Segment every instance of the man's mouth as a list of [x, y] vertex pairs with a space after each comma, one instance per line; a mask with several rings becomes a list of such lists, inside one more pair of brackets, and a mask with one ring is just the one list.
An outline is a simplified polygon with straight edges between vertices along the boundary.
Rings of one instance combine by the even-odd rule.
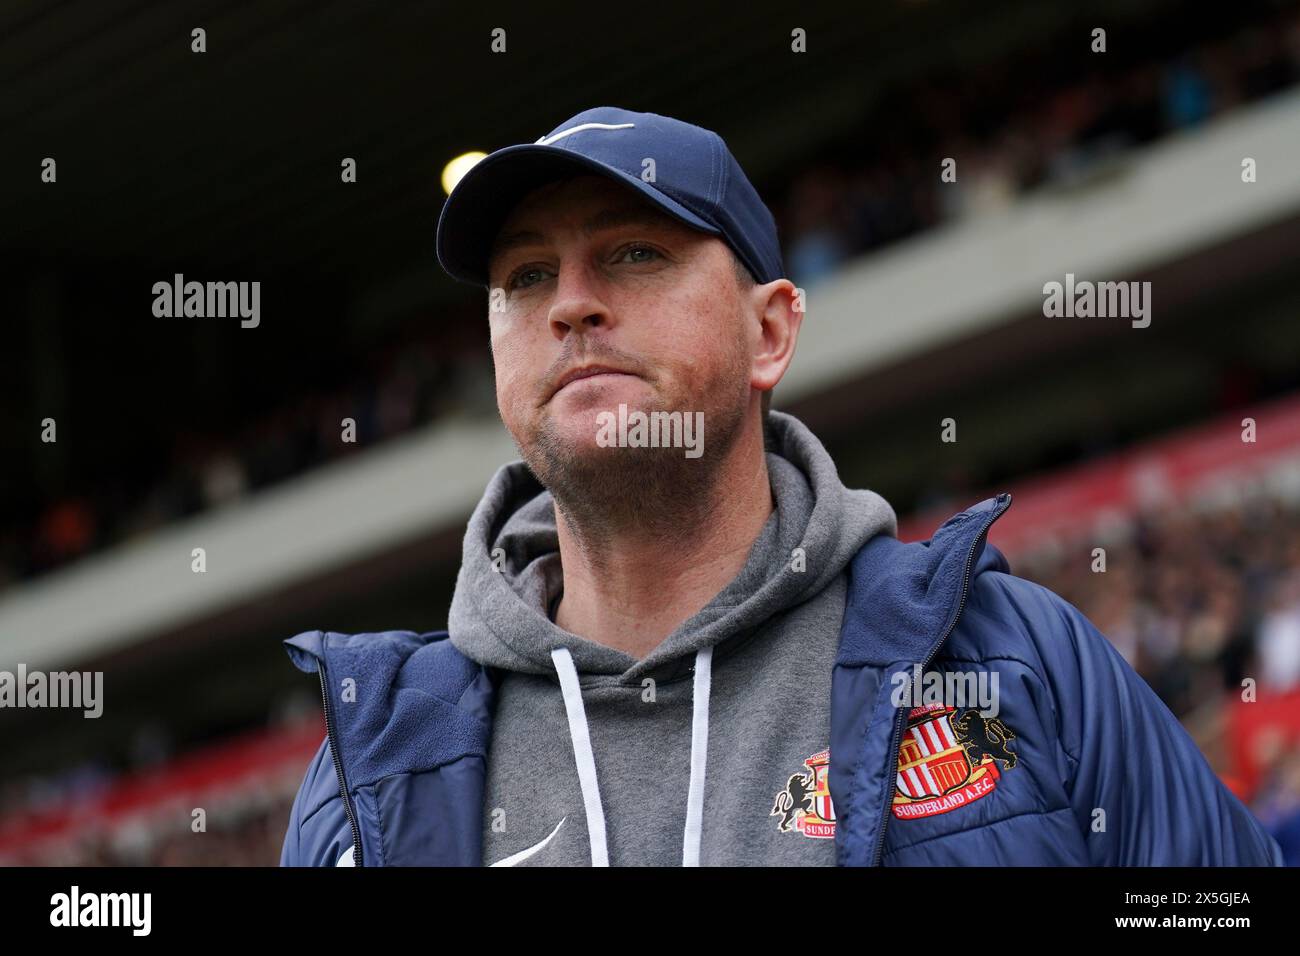
[[631, 372], [609, 366], [597, 365], [591, 365], [572, 369], [559, 378], [551, 397], [557, 394], [570, 384], [587, 379], [598, 377], [626, 376], [635, 377]]

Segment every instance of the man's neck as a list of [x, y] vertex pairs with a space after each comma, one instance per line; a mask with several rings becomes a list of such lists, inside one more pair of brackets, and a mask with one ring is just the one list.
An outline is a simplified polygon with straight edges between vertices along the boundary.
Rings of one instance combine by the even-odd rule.
[[707, 605], [743, 568], [750, 550], [775, 506], [760, 436], [756, 452], [752, 443], [738, 443], [705, 495], [677, 496], [675, 500], [640, 502], [644, 510], [658, 509], [659, 519], [670, 513], [676, 531], [669, 545], [661, 534], [644, 525], [631, 525], [615, 533], [586, 534], [557, 506], [556, 518], [564, 588], [554, 622], [564, 630], [643, 659], [683, 622]]

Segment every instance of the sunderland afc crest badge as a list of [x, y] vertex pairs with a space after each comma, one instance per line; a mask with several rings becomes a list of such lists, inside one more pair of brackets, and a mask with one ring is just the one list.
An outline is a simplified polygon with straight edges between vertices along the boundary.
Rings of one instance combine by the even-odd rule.
[[779, 829], [783, 832], [797, 831], [806, 837], [824, 839], [835, 838], [835, 816], [828, 783], [829, 750], [824, 750], [804, 760], [806, 772], [793, 774], [776, 797], [770, 816], [780, 816]]
[[967, 708], [958, 715], [955, 707], [937, 704], [915, 708], [909, 711], [899, 750], [896, 788], [892, 809], [894, 816], [900, 819], [912, 819], [950, 812], [985, 797], [995, 789], [1001, 774], [998, 761], [1006, 771], [1016, 766], [1018, 755], [1007, 746], [1016, 736], [1000, 718], [984, 718], [977, 709]]

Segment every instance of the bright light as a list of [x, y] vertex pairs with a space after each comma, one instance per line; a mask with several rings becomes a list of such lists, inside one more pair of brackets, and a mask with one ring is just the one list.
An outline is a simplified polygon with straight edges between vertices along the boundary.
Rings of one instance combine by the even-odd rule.
[[486, 157], [486, 153], [475, 151], [463, 154], [449, 161], [444, 168], [441, 177], [441, 183], [445, 192], [449, 195], [460, 180], [473, 166]]

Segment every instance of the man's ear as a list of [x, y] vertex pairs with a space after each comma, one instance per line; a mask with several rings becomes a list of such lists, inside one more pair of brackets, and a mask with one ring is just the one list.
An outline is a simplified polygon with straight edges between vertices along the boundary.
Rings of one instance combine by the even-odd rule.
[[759, 334], [753, 357], [751, 385], [765, 392], [770, 392], [784, 375], [792, 360], [803, 316], [802, 299], [798, 289], [787, 279], [782, 278], [763, 285], [757, 285], [750, 291], [751, 301], [759, 326]]

